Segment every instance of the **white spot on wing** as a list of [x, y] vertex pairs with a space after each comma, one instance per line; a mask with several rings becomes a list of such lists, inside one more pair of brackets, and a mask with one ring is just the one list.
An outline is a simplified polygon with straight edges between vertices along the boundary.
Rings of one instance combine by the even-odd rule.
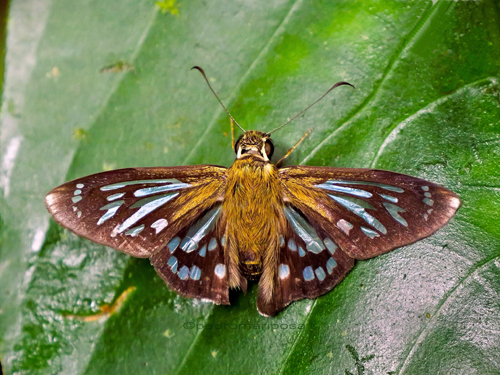
[[451, 207], [456, 209], [457, 208], [460, 206], [460, 200], [458, 198], [454, 197], [453, 196], [450, 200], [450, 203], [449, 203]]
[[353, 228], [353, 225], [345, 220], [343, 219], [342, 219], [337, 222], [337, 227], [342, 230], [345, 234], [349, 235], [350, 230]]
[[217, 264], [214, 270], [216, 276], [221, 279], [224, 278], [224, 277], [226, 273], [226, 267], [224, 264], [220, 263], [218, 264]]
[[167, 227], [168, 223], [166, 219], [162, 218], [153, 223], [151, 226], [151, 227], [155, 229], [156, 233], [157, 234]]
[[289, 277], [290, 273], [289, 266], [285, 264], [280, 264], [278, 271], [278, 272], [280, 279], [284, 279], [288, 277]]
[[111, 237], [113, 238], [116, 237], [119, 232], [119, 230], [120, 224], [117, 224], [111, 233], [110, 236]]

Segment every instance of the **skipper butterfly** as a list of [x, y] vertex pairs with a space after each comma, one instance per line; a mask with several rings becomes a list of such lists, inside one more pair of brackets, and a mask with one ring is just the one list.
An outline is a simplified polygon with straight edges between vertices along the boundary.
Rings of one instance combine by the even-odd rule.
[[[47, 208], [56, 221], [76, 234], [139, 258], [149, 258], [158, 273], [172, 290], [185, 297], [208, 300], [218, 304], [229, 304], [229, 288], [239, 288], [246, 292], [248, 280], [259, 280], [257, 307], [260, 313], [267, 316], [274, 316], [292, 301], [317, 297], [328, 292], [345, 277], [357, 259], [368, 259], [429, 236], [448, 222], [460, 205], [460, 200], [453, 192], [432, 182], [398, 173], [380, 170], [301, 166], [280, 166], [292, 149], [275, 165], [270, 162], [274, 149], [271, 134], [302, 114], [337, 86], [351, 84], [338, 82], [320, 98], [286, 123], [271, 132], [244, 131], [216, 96], [235, 124], [244, 132], [234, 145], [236, 160], [230, 168], [212, 165], [122, 169], [95, 174], [68, 182], [52, 190], [46, 197]], [[201, 68], [193, 67], [201, 72], [211, 90], [215, 93]]]

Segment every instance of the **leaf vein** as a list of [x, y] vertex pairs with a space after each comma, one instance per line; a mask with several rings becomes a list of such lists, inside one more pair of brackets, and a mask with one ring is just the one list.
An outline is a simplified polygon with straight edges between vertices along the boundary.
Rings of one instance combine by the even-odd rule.
[[480, 261], [473, 266], [471, 268], [457, 283], [449, 292], [445, 294], [443, 298], [439, 302], [436, 307], [435, 312], [418, 333], [415, 339], [411, 345], [399, 367], [396, 371], [398, 375], [400, 375], [406, 370], [408, 362], [418, 345], [421, 340], [430, 327], [430, 323], [436, 319], [444, 305], [457, 290], [460, 286], [464, 284], [474, 273], [482, 268], [495, 259], [500, 258], [500, 254], [498, 253], [492, 255], [481, 261]]
[[465, 91], [474, 86], [480, 84], [484, 84], [488, 82], [495, 83], [496, 79], [493, 77], [488, 77], [484, 78], [481, 78], [475, 81], [465, 85], [446, 95], [442, 96], [416, 111], [415, 113], [403, 119], [400, 123], [393, 127], [389, 133], [384, 139], [375, 156], [369, 168], [375, 168], [375, 166], [383, 152], [386, 146], [393, 141], [402, 129], [412, 121], [418, 117], [423, 113], [426, 113], [432, 111], [437, 107], [442, 104], [452, 96], [461, 94]]
[[396, 62], [403, 53], [412, 43], [416, 39], [418, 39], [419, 32], [432, 17], [436, 12], [438, 5], [434, 5], [429, 8], [410, 31], [406, 37], [404, 37], [400, 44], [390, 59], [383, 72], [381, 77], [375, 84], [372, 90], [359, 105], [346, 116], [344, 120], [341, 121], [341, 125], [337, 128], [317, 145], [309, 154], [305, 156], [299, 164], [304, 164], [314, 156], [329, 140], [333, 138], [342, 130], [347, 127], [351, 120], [374, 100], [387, 77], [392, 70]]

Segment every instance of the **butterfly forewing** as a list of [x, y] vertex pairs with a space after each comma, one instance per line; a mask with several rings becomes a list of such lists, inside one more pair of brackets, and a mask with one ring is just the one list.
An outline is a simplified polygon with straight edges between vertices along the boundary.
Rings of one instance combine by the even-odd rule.
[[398, 247], [408, 244], [430, 235], [446, 223], [459, 207], [460, 202], [456, 194], [436, 184], [417, 178], [401, 174], [378, 170], [295, 166], [280, 169], [280, 176], [284, 190], [284, 199], [293, 204], [331, 236], [337, 245], [355, 259], [365, 259], [379, 255]]
[[191, 224], [206, 210], [222, 199], [224, 188], [226, 168], [210, 166], [143, 168], [124, 169], [101, 173], [78, 179], [64, 184], [51, 191], [46, 198], [47, 207], [57, 222], [79, 235], [137, 257], [148, 257], [167, 243], [180, 231]]

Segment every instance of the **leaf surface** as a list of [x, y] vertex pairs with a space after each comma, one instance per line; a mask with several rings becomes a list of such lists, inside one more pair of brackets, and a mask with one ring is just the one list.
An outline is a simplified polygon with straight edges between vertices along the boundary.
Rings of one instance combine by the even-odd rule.
[[[500, 359], [500, 228], [500, 28], [498, 4], [494, 0], [480, 2], [418, 1], [319, 2], [300, 0], [225, 2], [124, 0], [120, 1], [14, 0], [10, 3], [0, 141], [0, 356], [5, 373], [118, 374], [158, 373], [175, 374], [236, 373], [240, 374], [299, 373], [330, 374], [434, 374], [467, 373], [498, 374]], [[342, 283], [322, 298], [294, 303], [274, 319], [263, 318], [256, 312], [257, 285], [245, 296], [237, 292], [231, 294], [232, 306], [215, 306], [179, 297], [165, 287], [147, 260], [138, 260], [80, 238], [54, 224], [45, 209], [43, 199], [48, 190], [70, 179], [110, 169], [138, 166], [205, 164], [230, 165], [233, 159], [229, 121], [197, 72], [188, 70], [193, 64], [203, 66], [220, 97], [243, 128], [271, 131], [319, 97], [336, 81], [347, 80], [357, 88], [340, 87], [304, 115], [273, 135], [278, 159], [312, 126], [314, 131], [289, 158], [288, 164], [380, 168], [413, 175], [444, 185], [460, 195], [463, 205], [449, 224], [429, 238], [357, 265]]]

